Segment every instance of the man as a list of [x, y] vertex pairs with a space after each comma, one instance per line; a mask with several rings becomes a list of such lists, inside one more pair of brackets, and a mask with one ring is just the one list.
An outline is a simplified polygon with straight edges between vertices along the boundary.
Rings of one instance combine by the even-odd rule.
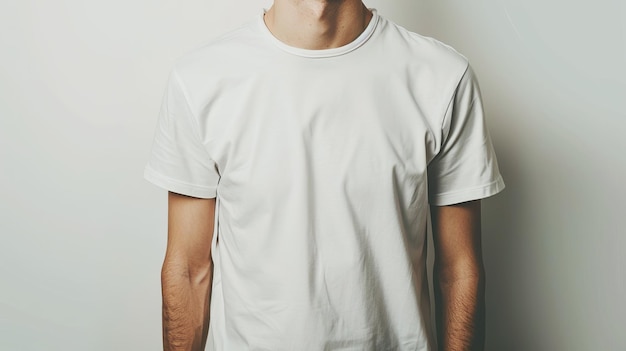
[[435, 350], [426, 273], [426, 234], [431, 219], [436, 252], [435, 283], [439, 350], [482, 350], [484, 335], [484, 274], [480, 245], [480, 200], [504, 189], [484, 119], [478, 83], [466, 58], [447, 45], [405, 30], [356, 0], [275, 0], [272, 7], [244, 26], [218, 38], [179, 59], [169, 76], [146, 178], [169, 191], [167, 251], [162, 270], [164, 350], [202, 350], [208, 338], [209, 350]]

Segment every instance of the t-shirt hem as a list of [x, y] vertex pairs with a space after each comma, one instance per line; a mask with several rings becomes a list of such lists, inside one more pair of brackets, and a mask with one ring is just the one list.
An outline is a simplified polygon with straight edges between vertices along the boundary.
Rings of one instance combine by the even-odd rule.
[[450, 192], [434, 195], [430, 201], [430, 204], [436, 206], [444, 206], [456, 204], [464, 202], [486, 198], [494, 195], [500, 192], [505, 188], [505, 184], [501, 175], [500, 174], [496, 180], [488, 184], [463, 190]]
[[146, 166], [144, 170], [144, 179], [157, 186], [166, 190], [176, 193], [193, 197], [202, 198], [215, 198], [217, 195], [217, 186], [204, 186], [196, 185], [173, 179], [158, 172], [149, 166]]

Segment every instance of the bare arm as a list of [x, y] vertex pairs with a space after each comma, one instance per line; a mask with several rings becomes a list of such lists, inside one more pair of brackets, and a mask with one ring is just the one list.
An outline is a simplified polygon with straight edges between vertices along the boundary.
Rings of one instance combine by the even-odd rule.
[[166, 253], [161, 273], [163, 304], [163, 342], [165, 351], [191, 350], [196, 351], [204, 350], [208, 333], [210, 300], [213, 271], [213, 263], [211, 257], [211, 243], [213, 234], [214, 222], [215, 199], [199, 199], [169, 192], [168, 197], [168, 240]]
[[434, 282], [439, 350], [444, 351], [479, 351], [484, 349], [485, 319], [485, 302], [484, 298], [485, 282], [485, 276], [481, 248], [481, 200], [477, 200], [451, 206], [431, 207], [435, 253]]

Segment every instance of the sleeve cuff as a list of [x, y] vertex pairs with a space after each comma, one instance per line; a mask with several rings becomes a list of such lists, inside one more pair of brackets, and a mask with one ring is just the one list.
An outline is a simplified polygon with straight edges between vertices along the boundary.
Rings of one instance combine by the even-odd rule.
[[503, 179], [500, 174], [496, 180], [486, 185], [455, 191], [434, 195], [430, 200], [430, 204], [436, 206], [444, 206], [456, 204], [474, 200], [478, 200], [492, 196], [502, 191], [505, 187]]
[[176, 193], [193, 197], [202, 198], [215, 198], [217, 195], [217, 186], [203, 186], [191, 184], [168, 177], [156, 171], [149, 166], [146, 166], [144, 170], [144, 179], [157, 186], [166, 190]]

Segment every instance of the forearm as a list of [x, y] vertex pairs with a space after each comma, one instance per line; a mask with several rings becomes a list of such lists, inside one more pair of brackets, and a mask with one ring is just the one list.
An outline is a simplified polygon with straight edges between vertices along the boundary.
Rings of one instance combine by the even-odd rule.
[[485, 284], [485, 276], [482, 270], [468, 274], [461, 274], [451, 277], [440, 273], [435, 275], [435, 289], [436, 309], [439, 349], [441, 351], [481, 351], [484, 347], [485, 325], [485, 300], [484, 296]]
[[163, 266], [161, 278], [162, 282], [163, 307], [162, 311], [163, 333], [163, 347], [165, 351], [197, 351], [204, 350], [208, 333], [210, 300], [213, 269], [212, 265], [205, 266], [201, 269], [191, 272], [185, 267], [165, 261]]

